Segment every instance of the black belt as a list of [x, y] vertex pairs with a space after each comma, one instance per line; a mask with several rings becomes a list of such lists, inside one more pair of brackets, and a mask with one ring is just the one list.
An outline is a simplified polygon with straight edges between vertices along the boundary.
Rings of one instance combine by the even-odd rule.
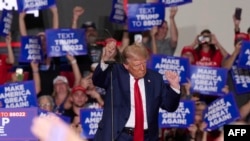
[[[124, 127], [122, 131], [122, 132], [132, 136], [134, 135], [134, 128]], [[146, 130], [148, 129], [144, 130], [144, 134], [148, 134], [148, 130]]]

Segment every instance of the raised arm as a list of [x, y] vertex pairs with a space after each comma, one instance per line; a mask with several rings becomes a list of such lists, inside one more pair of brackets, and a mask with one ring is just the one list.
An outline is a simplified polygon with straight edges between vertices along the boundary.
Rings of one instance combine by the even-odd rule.
[[104, 48], [103, 48], [101, 61], [100, 62], [98, 66], [97, 66], [95, 70], [92, 78], [93, 82], [94, 85], [103, 88], [107, 88], [107, 87], [109, 84], [109, 71], [108, 64], [105, 64], [105, 61], [112, 61], [116, 60], [114, 59], [117, 52], [116, 47], [116, 42], [114, 41], [110, 41], [112, 42], [108, 42]]
[[75, 8], [74, 6], [73, 12], [72, 27], [74, 29], [78, 28], [77, 27], [78, 20], [80, 16], [84, 13], [84, 9], [82, 7], [78, 6], [76, 6]]
[[78, 86], [80, 84], [81, 78], [81, 74], [79, 68], [77, 64], [77, 62], [74, 56], [68, 54], [67, 56], [66, 56], [70, 63], [73, 71], [74, 77], [75, 82], [74, 80], [74, 86]]
[[235, 15], [233, 15], [234, 29], [235, 34], [241, 33], [240, 32], [240, 20], [237, 20], [235, 17]]
[[170, 32], [171, 42], [171, 46], [175, 48], [177, 46], [178, 38], [178, 30], [175, 22], [175, 18], [174, 20], [176, 14], [178, 10], [177, 7], [171, 7], [170, 12]]
[[5, 39], [6, 43], [8, 56], [6, 60], [6, 63], [9, 64], [14, 64], [15, 63], [14, 54], [12, 49], [11, 42], [12, 39], [10, 34], [8, 35], [7, 35]]
[[158, 27], [154, 27], [150, 30], [151, 42], [152, 52], [153, 54], [157, 54], [158, 53], [156, 41], [156, 37], [155, 37], [158, 30]]
[[36, 94], [39, 94], [41, 90], [41, 82], [40, 78], [38, 65], [39, 65], [37, 62], [33, 61], [30, 63], [32, 69], [33, 79], [35, 84], [35, 88]]
[[223, 57], [223, 58], [227, 58], [229, 54], [225, 49], [220, 43], [217, 39], [215, 35], [213, 33], [212, 35], [212, 42], [220, 51]]
[[241, 42], [238, 42], [235, 47], [235, 49], [233, 53], [227, 58], [226, 57], [222, 63], [222, 67], [226, 68], [226, 69], [230, 70], [232, 66], [240, 51], [241, 47]]
[[25, 12], [21, 12], [19, 15], [19, 27], [20, 35], [23, 36], [27, 36], [27, 31], [25, 22], [24, 17], [25, 19], [26, 13]]
[[129, 33], [128, 30], [127, 25], [124, 25], [123, 30], [124, 28], [122, 39], [122, 44], [119, 48], [119, 51], [122, 52], [126, 46], [128, 46], [130, 41], [129, 37]]
[[247, 116], [250, 112], [250, 99], [247, 103], [241, 106], [239, 112], [240, 112], [240, 116], [242, 120], [245, 120]]
[[58, 10], [56, 5], [55, 5], [51, 7], [50, 6], [50, 10], [52, 13], [52, 18], [53, 16], [52, 21], [53, 23], [52, 28], [55, 29], [59, 28], [59, 21]]

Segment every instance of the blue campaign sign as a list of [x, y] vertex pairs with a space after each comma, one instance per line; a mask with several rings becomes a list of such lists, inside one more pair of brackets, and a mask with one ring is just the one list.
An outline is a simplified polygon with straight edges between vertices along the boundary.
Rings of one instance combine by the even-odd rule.
[[12, 21], [13, 19], [13, 15], [12, 11], [9, 11], [4, 9], [2, 12], [2, 15], [0, 21], [0, 35], [2, 36], [6, 36], [10, 33]]
[[46, 39], [47, 43], [47, 52], [48, 56], [53, 57], [66, 56], [68, 53], [75, 56], [80, 55], [85, 55], [88, 53], [87, 48], [86, 40], [85, 35], [85, 31], [82, 29], [48, 29], [50, 30], [46, 30], [46, 37], [50, 37]]
[[28, 141], [26, 140], [33, 141], [37, 141], [38, 139], [32, 134], [30, 129], [31, 127], [33, 118], [37, 116], [37, 108], [33, 107], [34, 108], [0, 108], [0, 140], [3, 141]]
[[180, 82], [181, 84], [189, 82], [186, 80], [190, 79], [189, 72], [190, 68], [188, 59], [186, 58], [177, 57], [173, 56], [161, 55], [152, 55], [150, 60], [148, 64], [148, 68], [150, 68], [158, 72], [163, 75], [163, 79], [167, 84], [167, 81], [165, 77], [165, 73], [167, 69], [168, 70], [174, 71], [178, 73], [181, 79]]
[[98, 128], [98, 124], [102, 117], [103, 109], [99, 108], [100, 109], [91, 109], [87, 108], [85, 109], [81, 109], [80, 114], [80, 120], [83, 130], [83, 136], [88, 139], [92, 139], [96, 133], [96, 132]]
[[29, 107], [35, 107], [37, 106], [37, 102], [35, 90], [34, 81], [23, 81], [25, 82], [10, 83], [3, 85], [0, 86], [0, 105], [5, 108], [12, 108]]
[[139, 31], [145, 31], [149, 30], [153, 27], [162, 25], [165, 19], [165, 9], [164, 4], [160, 3], [146, 3], [144, 4], [128, 4], [128, 30], [132, 32]]
[[124, 10], [124, 5], [123, 1], [119, 0], [113, 0], [112, 3], [112, 10], [109, 17], [111, 22], [117, 23], [120, 24], [125, 24], [126, 20], [126, 14]]
[[179, 106], [175, 112], [168, 112], [164, 110], [160, 110], [158, 120], [159, 124], [158, 122], [160, 128], [186, 128], [190, 126], [192, 124], [194, 124], [194, 120], [195, 112], [194, 102], [192, 101], [181, 101], [179, 104]]
[[250, 68], [250, 41], [244, 41], [243, 40], [242, 45], [239, 55], [238, 66], [242, 68]]
[[230, 94], [232, 93], [228, 94], [223, 97], [216, 100], [206, 108], [203, 114], [204, 114], [204, 120], [207, 124], [207, 126], [205, 130], [210, 131], [211, 131], [220, 127], [224, 125], [234, 121], [240, 117], [240, 115], [236, 104], [234, 98], [232, 94]]
[[219, 96], [223, 96], [224, 94], [225, 93], [221, 90], [225, 87], [227, 78], [227, 69], [222, 68], [210, 67], [195, 66], [191, 66], [190, 72], [191, 78], [191, 91], [194, 92], [198, 92], [202, 94], [214, 95]]
[[239, 55], [235, 60], [235, 61], [230, 71], [232, 73], [230, 73], [232, 77], [232, 81], [233, 81], [236, 93], [237, 94], [243, 94], [249, 92], [250, 92], [250, 70], [248, 69], [240, 68], [236, 65], [238, 65], [238, 59]]
[[55, 0], [17, 0], [18, 10], [20, 12], [26, 11], [37, 10], [48, 9], [50, 7], [55, 5], [55, 3], [56, 5]]
[[178, 6], [187, 4], [192, 3], [192, 0], [161, 0], [161, 2], [165, 4], [166, 7]]
[[43, 58], [42, 48], [41, 41], [40, 37], [36, 36], [22, 36], [21, 39], [21, 47], [20, 51], [19, 62], [30, 62], [34, 61], [38, 62], [42, 62]]

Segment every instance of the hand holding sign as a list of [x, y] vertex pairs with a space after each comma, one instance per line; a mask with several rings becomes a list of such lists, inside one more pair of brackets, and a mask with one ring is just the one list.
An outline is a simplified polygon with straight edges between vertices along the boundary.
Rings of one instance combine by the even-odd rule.
[[176, 72], [172, 71], [166, 71], [165, 74], [165, 76], [170, 85], [171, 86], [176, 89], [180, 89], [180, 83], [179, 85], [180, 80], [179, 76]]

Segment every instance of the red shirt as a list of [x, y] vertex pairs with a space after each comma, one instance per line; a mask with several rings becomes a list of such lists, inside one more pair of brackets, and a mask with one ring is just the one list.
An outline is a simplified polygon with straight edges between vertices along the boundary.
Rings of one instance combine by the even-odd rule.
[[[223, 57], [220, 51], [221, 50], [216, 50], [214, 54], [214, 56], [211, 51], [207, 52], [208, 53], [201, 51], [200, 53], [201, 57], [199, 60], [198, 57], [195, 58], [197, 58], [195, 62], [195, 65], [201, 66], [214, 67], [221, 67], [221, 65]], [[197, 57], [198, 55], [196, 54]]]
[[7, 56], [5, 55], [0, 55], [0, 85], [2, 85], [8, 81], [9, 81], [10, 77], [10, 75], [9, 71], [12, 66], [12, 65], [6, 63]]

